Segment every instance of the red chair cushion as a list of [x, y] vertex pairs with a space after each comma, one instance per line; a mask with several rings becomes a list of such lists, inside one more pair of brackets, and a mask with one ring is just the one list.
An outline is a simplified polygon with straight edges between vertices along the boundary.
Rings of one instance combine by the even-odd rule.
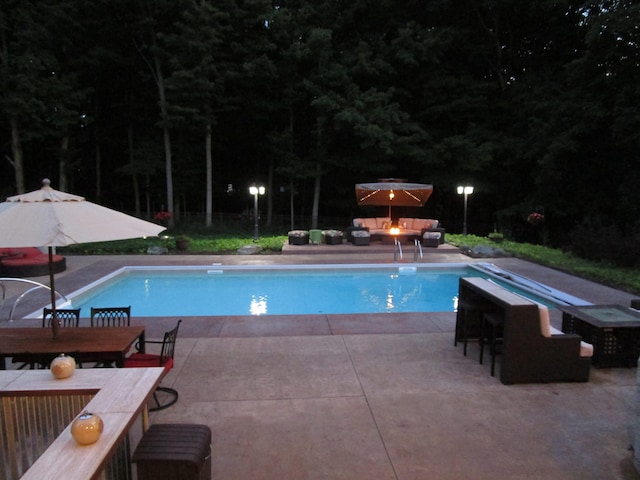
[[124, 368], [131, 368], [154, 367], [164, 366], [166, 372], [172, 369], [173, 363], [173, 359], [169, 358], [165, 364], [166, 365], [161, 365], [160, 361], [161, 359], [160, 355], [153, 354], [139, 353], [134, 353], [125, 359], [124, 364]]

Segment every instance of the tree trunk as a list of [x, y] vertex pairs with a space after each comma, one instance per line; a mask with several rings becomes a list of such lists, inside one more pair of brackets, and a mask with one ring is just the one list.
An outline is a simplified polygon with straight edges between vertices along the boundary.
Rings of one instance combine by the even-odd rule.
[[153, 28], [150, 33], [152, 46], [151, 50], [153, 58], [153, 67], [149, 65], [152, 71], [158, 90], [161, 120], [163, 131], [163, 141], [165, 153], [166, 192], [167, 200], [167, 210], [170, 215], [168, 222], [168, 226], [172, 228], [175, 224], [174, 219], [174, 201], [173, 188], [172, 165], [172, 152], [170, 132], [168, 124], [169, 119], [164, 81], [160, 59], [158, 55], [158, 48], [156, 35]]
[[289, 186], [290, 196], [290, 230], [294, 230], [295, 223], [294, 204], [294, 189], [293, 191], [294, 185], [293, 180], [294, 179], [290, 178]]
[[321, 173], [322, 169], [320, 164], [318, 160], [314, 181], [314, 189], [313, 202], [311, 222], [312, 226], [311, 228], [315, 229], [318, 228], [318, 221], [319, 203], [320, 197], [321, 177]]
[[205, 140], [206, 154], [206, 189], [205, 224], [208, 228], [212, 223], [212, 198], [213, 194], [212, 179], [212, 149], [211, 145], [212, 129], [210, 121], [206, 127], [206, 136]]
[[69, 142], [68, 127], [65, 127], [67, 131], [61, 140], [60, 144], [59, 167], [59, 172], [58, 187], [57, 187], [60, 191], [67, 192], [68, 190], [68, 179], [67, 175], [68, 167]]
[[140, 189], [139, 185], [138, 176], [135, 172], [134, 163], [135, 159], [134, 148], [134, 142], [133, 125], [131, 121], [129, 121], [128, 126], [128, 141], [129, 163], [131, 166], [133, 172], [132, 175], [132, 183], [134, 195], [135, 215], [139, 217], [141, 216]]
[[20, 137], [18, 122], [15, 116], [10, 117], [11, 135], [11, 142], [12, 158], [11, 162], [14, 169], [16, 188], [16, 193], [19, 194], [25, 193], [24, 169], [23, 160], [23, 154]]
[[[174, 226], [174, 205], [173, 190], [172, 167], [172, 161], [171, 142], [169, 130], [167, 126], [163, 127], [163, 131], [165, 154], [166, 183], [167, 199], [167, 209], [170, 214], [168, 224], [169, 228]], [[166, 116], [166, 105], [163, 105], [163, 109]]]
[[267, 197], [267, 218], [265, 224], [267, 226], [272, 226], [273, 203], [273, 199], [272, 195], [273, 189], [274, 163], [273, 157], [269, 163], [268, 179], [267, 184], [267, 189], [266, 193]]
[[139, 217], [141, 216], [140, 193], [140, 189], [139, 185], [138, 176], [135, 172], [132, 175], [132, 186], [134, 198], [134, 204], [135, 216]]
[[101, 199], [101, 145], [98, 141], [96, 144], [95, 158], [96, 178], [96, 198], [99, 202]]
[[145, 192], [146, 208], [147, 218], [151, 218], [151, 198], [149, 189], [150, 181], [150, 175], [146, 174], [148, 175], [145, 175]]

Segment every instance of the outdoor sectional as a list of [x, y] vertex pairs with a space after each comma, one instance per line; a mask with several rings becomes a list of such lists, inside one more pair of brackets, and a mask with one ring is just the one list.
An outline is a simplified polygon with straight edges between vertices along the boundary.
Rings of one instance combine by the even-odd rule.
[[[423, 239], [425, 232], [440, 232], [439, 244], [443, 244], [445, 239], [445, 230], [439, 226], [439, 221], [434, 219], [408, 218], [404, 217], [398, 219], [396, 226], [400, 228], [400, 233], [404, 235], [411, 235]], [[376, 217], [372, 218], [353, 218], [353, 226], [349, 228], [349, 241], [354, 241], [351, 232], [360, 229], [364, 229], [368, 231], [372, 237], [391, 237], [390, 229], [392, 226], [392, 220], [388, 217]]]

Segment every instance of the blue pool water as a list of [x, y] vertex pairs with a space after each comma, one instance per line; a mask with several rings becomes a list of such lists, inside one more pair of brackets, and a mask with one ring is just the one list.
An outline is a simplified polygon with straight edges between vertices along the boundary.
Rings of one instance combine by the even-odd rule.
[[[213, 267], [180, 269], [153, 267], [127, 267], [112, 277], [68, 296], [74, 308], [82, 308], [83, 317], [89, 315], [90, 307], [119, 306], [131, 305], [135, 316], [203, 316], [238, 315], [328, 314], [456, 311], [459, 277], [487, 277], [485, 273], [467, 266], [453, 266], [434, 268], [400, 267], [350, 268], [334, 265], [329, 268], [290, 267], [248, 268]], [[533, 299], [549, 304], [544, 299]]]

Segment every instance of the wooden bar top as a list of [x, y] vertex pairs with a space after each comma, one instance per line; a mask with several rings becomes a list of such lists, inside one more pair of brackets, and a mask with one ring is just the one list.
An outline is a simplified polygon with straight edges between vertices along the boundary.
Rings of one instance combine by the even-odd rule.
[[111, 369], [79, 369], [68, 379], [56, 380], [48, 370], [0, 371], [0, 396], [40, 395], [81, 392], [89, 390], [97, 391], [95, 397], [86, 405], [86, 410], [99, 415], [103, 419], [105, 427], [103, 434], [95, 444], [83, 446], [78, 445], [72, 437], [69, 425], [21, 478], [26, 480], [69, 479], [77, 478], [88, 479], [99, 478], [103, 469], [142, 411], [158, 385], [164, 372], [163, 367], [149, 368]]
[[500, 302], [514, 306], [521, 305], [531, 305], [535, 303], [531, 300], [512, 292], [501, 286], [493, 282], [483, 278], [475, 277], [465, 277], [460, 284], [465, 285], [482, 295], [482, 293], [488, 294]]

